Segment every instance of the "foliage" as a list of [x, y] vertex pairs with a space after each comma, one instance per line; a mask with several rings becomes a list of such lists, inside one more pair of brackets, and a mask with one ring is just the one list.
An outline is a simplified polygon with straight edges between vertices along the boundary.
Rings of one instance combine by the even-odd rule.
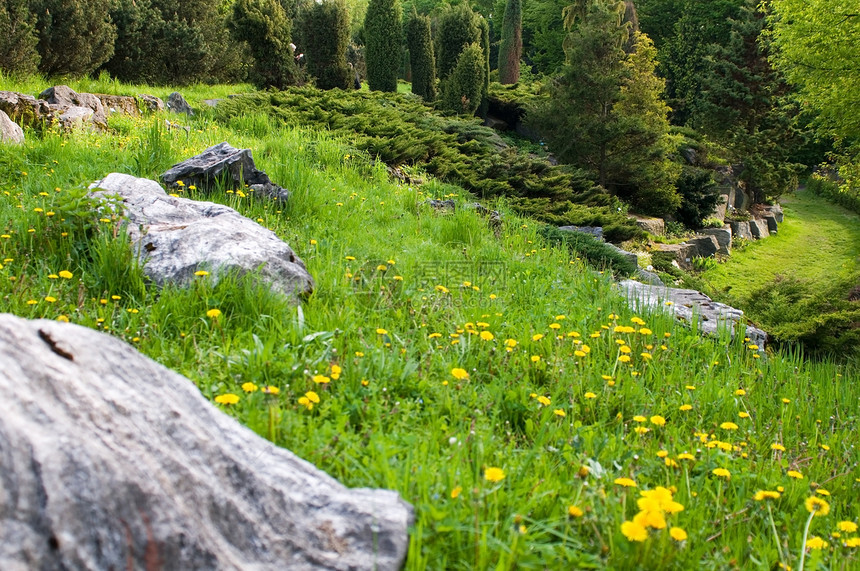
[[596, 0], [581, 2], [566, 13], [572, 29], [566, 41], [568, 61], [562, 76], [547, 85], [548, 96], [528, 111], [528, 120], [548, 142], [549, 148], [559, 159], [590, 171], [600, 185], [621, 197], [643, 213], [658, 215], [671, 214], [678, 207], [680, 199], [674, 189], [677, 167], [668, 158], [676, 143], [669, 135], [668, 108], [660, 98], [663, 83], [654, 74], [654, 49], [647, 37], [637, 33], [633, 35], [634, 49], [628, 54], [623, 50], [630, 37], [628, 24], [621, 22], [625, 4]]
[[715, 209], [722, 199], [721, 195], [717, 191], [712, 171], [695, 167], [685, 166], [682, 170], [677, 182], [677, 189], [681, 199], [681, 204], [674, 217], [688, 228], [703, 228], [703, 222]]
[[442, 104], [444, 108], [459, 114], [473, 114], [481, 104], [484, 83], [485, 71], [484, 53], [479, 45], [473, 43], [461, 52], [456, 66], [452, 73], [442, 83]]
[[261, 88], [271, 87], [281, 89], [301, 83], [301, 75], [296, 65], [290, 42], [291, 23], [278, 0], [237, 0], [233, 6], [233, 14], [228, 23], [228, 29], [236, 41], [246, 42], [255, 61], [251, 79]]
[[438, 32], [436, 36], [436, 52], [437, 77], [444, 81], [454, 71], [461, 53], [465, 47], [475, 43], [481, 44], [481, 34], [478, 23], [478, 16], [474, 14], [467, 3], [462, 3], [456, 6], [447, 6], [442, 10], [438, 23]]
[[581, 171], [567, 167], [554, 167], [513, 148], [506, 148], [491, 129], [480, 126], [474, 121], [446, 118], [430, 111], [418, 100], [404, 95], [372, 94], [365, 92], [324, 93], [307, 87], [274, 94], [255, 94], [230, 99], [218, 105], [217, 116], [238, 117], [245, 115], [267, 114], [288, 125], [313, 127], [349, 138], [357, 148], [392, 166], [419, 165], [435, 176], [460, 185], [485, 200], [504, 196], [515, 210], [552, 224], [603, 225], [608, 240], [619, 241], [633, 237], [639, 233], [634, 223], [628, 220], [607, 194], [589, 182]]
[[551, 75], [557, 73], [565, 63], [565, 55], [563, 47], [563, 43], [567, 34], [560, 16], [563, 10], [570, 4], [570, 0], [547, 0], [540, 2], [526, 2], [523, 8], [523, 59], [534, 66], [536, 71], [545, 75]]
[[420, 96], [427, 102], [433, 102], [436, 98], [436, 68], [431, 31], [431, 23], [430, 18], [413, 12], [407, 24], [406, 35], [412, 73], [412, 92]]
[[40, 59], [37, 48], [38, 40], [35, 30], [36, 16], [29, 11], [29, 0], [8, 0], [0, 4], [0, 70], [14, 74], [31, 74], [36, 72]]
[[625, 277], [637, 273], [638, 265], [632, 262], [616, 249], [591, 235], [580, 232], [563, 231], [551, 226], [542, 226], [539, 230], [539, 234], [551, 244], [559, 244], [567, 247], [573, 256], [583, 259], [596, 268], [606, 269], [619, 276]]
[[368, 82], [371, 90], [393, 92], [397, 91], [397, 79], [402, 61], [402, 48], [401, 11], [399, 0], [370, 0], [365, 19], [365, 52]]
[[312, 4], [305, 22], [305, 52], [309, 74], [316, 78], [316, 86], [322, 89], [349, 88], [352, 84], [352, 75], [347, 65], [346, 56], [349, 37], [349, 17], [343, 0], [326, 0]]
[[110, 0], [31, 0], [30, 9], [36, 16], [36, 27], [38, 35], [38, 49], [40, 56], [39, 71], [48, 76], [73, 75], [85, 75], [94, 71], [111, 57], [116, 36], [116, 29], [109, 15]]
[[477, 22], [480, 35], [480, 47], [482, 51], [483, 59], [483, 68], [481, 98], [477, 113], [482, 117], [486, 117], [488, 109], [488, 95], [491, 69], [490, 64], [490, 27], [488, 22], [483, 16], [477, 15]]
[[808, 179], [805, 186], [812, 192], [831, 201], [857, 213], [860, 213], [860, 192], [854, 189], [845, 180], [833, 179], [836, 177], [826, 175], [828, 168], [821, 172], [814, 172]]

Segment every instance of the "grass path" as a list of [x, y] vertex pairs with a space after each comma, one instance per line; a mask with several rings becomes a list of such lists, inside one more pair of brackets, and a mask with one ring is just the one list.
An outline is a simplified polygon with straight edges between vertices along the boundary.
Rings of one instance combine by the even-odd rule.
[[839, 275], [860, 272], [860, 216], [820, 198], [805, 190], [801, 190], [782, 199], [785, 219], [779, 228], [779, 233], [767, 239], [752, 243], [742, 250], [734, 250], [727, 261], [701, 275], [717, 294], [729, 294], [732, 299], [743, 302], [754, 289], [780, 275], [796, 278], [815, 283], [823, 283]]

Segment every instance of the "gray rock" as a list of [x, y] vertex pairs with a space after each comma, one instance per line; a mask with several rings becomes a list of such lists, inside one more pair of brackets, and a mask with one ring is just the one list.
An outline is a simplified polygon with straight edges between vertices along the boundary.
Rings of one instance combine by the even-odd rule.
[[690, 147], [683, 147], [680, 151], [681, 157], [690, 165], [695, 167], [698, 163], [698, 154], [696, 150]]
[[689, 244], [655, 244], [651, 250], [655, 252], [667, 252], [673, 254], [675, 260], [680, 268], [689, 269], [692, 267], [692, 259], [696, 254], [696, 248]]
[[10, 91], [0, 91], [0, 110], [6, 113], [12, 121], [16, 122], [26, 127], [41, 127], [43, 123], [50, 125], [55, 121], [54, 113], [49, 104], [45, 100], [37, 99], [32, 96]]
[[91, 195], [98, 197], [119, 195], [127, 222], [126, 229], [146, 275], [160, 286], [170, 283], [185, 285], [193, 281], [197, 270], [211, 271], [210, 279], [217, 281], [229, 272], [252, 273], [274, 290], [290, 296], [311, 292], [315, 284], [302, 262], [288, 245], [271, 232], [227, 206], [169, 196], [157, 182], [114, 172], [91, 186]]
[[775, 214], [770, 213], [764, 213], [762, 216], [762, 220], [764, 220], [767, 225], [768, 231], [773, 234], [778, 232], [778, 225]]
[[3, 395], [3, 413], [0, 417], [0, 568], [5, 570], [208, 569], [299, 570], [322, 569], [399, 569], [405, 558], [413, 509], [394, 491], [368, 489], [350, 489], [287, 450], [272, 445], [207, 401], [192, 382], [146, 357], [121, 340], [81, 326], [49, 320], [32, 321], [0, 313], [0, 389]]
[[657, 218], [634, 216], [637, 225], [643, 230], [655, 236], [661, 236], [665, 234], [665, 224], [663, 219]]
[[484, 126], [489, 127], [495, 130], [506, 131], [510, 129], [510, 125], [505, 121], [499, 118], [495, 117], [491, 115], [487, 115], [484, 121]]
[[45, 90], [40, 94], [40, 98], [52, 105], [56, 105], [61, 113], [61, 122], [62, 116], [68, 114], [76, 117], [75, 121], [84, 115], [77, 111], [67, 112], [74, 107], [84, 107], [93, 110], [90, 116], [87, 120], [91, 123], [100, 128], [107, 128], [107, 119], [103, 105], [98, 97], [89, 93], [77, 93], [69, 87], [65, 85], [58, 85]]
[[635, 278], [636, 280], [645, 284], [657, 286], [665, 286], [665, 285], [657, 274], [653, 272], [643, 269], [639, 269], [637, 273]]
[[452, 211], [456, 211], [456, 204], [454, 200], [450, 199], [443, 200], [435, 199], [428, 199], [421, 204], [425, 204], [433, 208], [438, 211], [448, 210]]
[[742, 334], [763, 349], [767, 341], [767, 333], [753, 326], [747, 324], [742, 311], [721, 303], [715, 302], [700, 292], [692, 290], [654, 286], [626, 279], [618, 284], [632, 306], [637, 309], [650, 308], [671, 311], [677, 319], [694, 326], [700, 333], [708, 335], [717, 335], [722, 328], [728, 329], [732, 336]]
[[700, 236], [687, 240], [687, 244], [692, 246], [697, 250], [695, 255], [707, 258], [715, 256], [720, 251], [720, 246], [716, 238], [710, 234], [706, 236]]
[[765, 212], [773, 215], [777, 223], [780, 224], [784, 221], [784, 214], [783, 210], [779, 204], [769, 206], [765, 206], [761, 209]]
[[583, 226], [562, 226], [557, 229], [563, 231], [578, 232], [591, 235], [598, 239], [602, 241], [603, 239], [603, 227]]
[[753, 236], [751, 230], [749, 221], [729, 221], [728, 224], [731, 229], [732, 233], [734, 237], [741, 238], [747, 240], [752, 240]]
[[727, 192], [721, 192], [720, 195], [719, 201], [712, 212], [706, 217], [710, 218], [715, 218], [722, 221], [725, 220], [729, 197]]
[[160, 98], [146, 94], [137, 94], [137, 100], [139, 101], [140, 107], [143, 111], [150, 112], [159, 112], [164, 110], [165, 108], [164, 102]]
[[167, 109], [174, 113], [183, 113], [190, 116], [194, 114], [193, 110], [181, 94], [177, 92], [173, 92], [168, 97], [166, 105]]
[[117, 113], [123, 114], [135, 117], [140, 116], [140, 112], [137, 101], [134, 97], [128, 96], [122, 96], [102, 94], [92, 94], [98, 98], [106, 112], [110, 114]]
[[69, 130], [90, 124], [94, 115], [94, 111], [90, 107], [73, 106], [63, 109], [59, 115], [59, 119], [60, 123], [64, 129]]
[[217, 105], [224, 99], [205, 99], [204, 101], [203, 99], [203, 104], [213, 108], [217, 107]]
[[608, 246], [624, 256], [624, 257], [635, 265], [638, 265], [638, 258], [636, 254], [626, 251], [615, 245], [607, 242], [607, 246]]
[[174, 188], [180, 180], [186, 187], [193, 185], [202, 190], [212, 190], [218, 182], [225, 179], [230, 188], [243, 189], [246, 183], [252, 191], [271, 198], [286, 201], [290, 195], [287, 190], [273, 183], [265, 172], [256, 168], [250, 149], [237, 149], [224, 142], [206, 149], [201, 153], [175, 165], [161, 175], [162, 182]]
[[767, 222], [760, 219], [756, 219], [749, 222], [750, 229], [753, 239], [757, 239], [756, 240], [769, 237], [769, 232]]
[[0, 111], [0, 142], [20, 144], [24, 142], [24, 134], [22, 129], [18, 124], [11, 120], [5, 112]]
[[732, 238], [732, 231], [730, 227], [726, 227], [722, 228], [712, 228], [699, 230], [700, 235], [713, 236], [716, 240], [718, 244], [718, 253], [724, 255], [729, 255], [730, 253]]

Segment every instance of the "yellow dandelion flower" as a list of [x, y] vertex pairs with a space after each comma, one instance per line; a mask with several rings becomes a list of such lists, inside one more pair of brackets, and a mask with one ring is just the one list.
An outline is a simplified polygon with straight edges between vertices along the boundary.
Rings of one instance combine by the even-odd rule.
[[485, 330], [480, 332], [480, 338], [485, 341], [490, 341], [494, 339], [494, 335], [490, 332]]
[[750, 417], [749, 413], [748, 413], [744, 411], [740, 411], [739, 414], [739, 418], [745, 419]]
[[67, 270], [63, 270], [59, 272], [59, 277], [66, 279], [70, 279], [73, 277], [73, 273]]
[[209, 272], [204, 270], [197, 270], [194, 275], [200, 277], [204, 277], [209, 275]]
[[637, 487], [637, 483], [633, 479], [624, 477], [619, 477], [614, 480], [614, 484], [624, 487]]
[[720, 428], [726, 430], [736, 430], [738, 429], [738, 425], [732, 422], [724, 422], [720, 424]]
[[45, 301], [49, 303], [53, 303], [57, 301], [57, 300], [55, 297], [51, 296], [46, 296], [44, 299]]
[[775, 491], [759, 490], [754, 495], [754, 501], [762, 501], [768, 499], [779, 499], [781, 495], [780, 492]]
[[379, 335], [387, 335], [388, 333], [389, 332], [385, 329], [381, 328], [377, 328], [375, 332]]
[[242, 390], [249, 393], [257, 391], [258, 389], [257, 385], [251, 382], [246, 382], [241, 385]]
[[683, 404], [685, 405], [681, 405], [679, 408], [680, 411], [688, 411], [693, 409], [692, 405], [688, 404]]
[[539, 355], [532, 355], [531, 357], [531, 361], [535, 363], [539, 362], [541, 360], [541, 356]]
[[313, 382], [317, 384], [325, 384], [329, 383], [331, 379], [327, 376], [321, 375], [314, 375], [312, 378]]
[[583, 396], [587, 399], [593, 399], [597, 398], [597, 395], [595, 393], [591, 392], [586, 392]]
[[578, 506], [572, 505], [568, 507], [568, 514], [572, 517], [578, 518], [583, 516], [584, 515], [584, 511], [580, 508]]
[[853, 533], [858, 530], [858, 526], [855, 522], [849, 521], [841, 521], [837, 523], [837, 529], [843, 532], [849, 533]]
[[845, 541], [844, 545], [847, 547], [851, 548], [855, 548], [860, 547], [860, 537], [853, 537]]
[[465, 369], [459, 368], [453, 368], [451, 371], [452, 376], [459, 380], [465, 380], [469, 378], [469, 373]]
[[499, 482], [505, 478], [505, 473], [501, 468], [495, 467], [489, 467], [485, 469], [484, 477], [487, 481], [497, 483], [495, 482]]
[[556, 409], [553, 411], [555, 415], [563, 418], [566, 417], [566, 412], [562, 409]]
[[774, 443], [770, 445], [770, 449], [777, 451], [786, 451], [786, 448], [782, 445], [778, 443]]
[[724, 468], [715, 468], [712, 472], [715, 476], [722, 477], [728, 479], [730, 479], [731, 476], [730, 471]]
[[828, 542], [817, 536], [812, 536], [814, 537], [808, 539], [806, 543], [806, 548], [813, 550], [821, 550], [827, 548], [830, 544]]
[[463, 489], [462, 486], [457, 486], [451, 490], [450, 496], [452, 499], [456, 499], [461, 493]]
[[641, 435], [650, 432], [650, 429], [646, 427], [640, 426], [638, 426], [634, 428], [634, 432]]
[[644, 542], [648, 537], [648, 530], [642, 525], [633, 521], [624, 521], [621, 526], [621, 532], [629, 541]]
[[212, 308], [214, 309], [209, 309], [206, 313], [207, 317], [215, 319], [221, 316], [222, 312], [218, 309], [216, 308]]
[[686, 531], [679, 527], [672, 527], [669, 532], [672, 539], [679, 542], [687, 540], [688, 535]]
[[789, 470], [786, 474], [788, 476], [795, 479], [802, 479], [804, 478], [803, 474], [798, 471], [793, 470]]
[[830, 506], [828, 502], [816, 496], [811, 496], [804, 501], [805, 508], [816, 516], [824, 516], [828, 514], [830, 510]]
[[538, 402], [542, 405], [545, 406], [549, 406], [550, 402], [551, 404], [551, 399], [548, 397], [542, 395], [537, 397]]
[[650, 417], [650, 422], [655, 425], [658, 426], [663, 426], [666, 424], [666, 420], [664, 417], [657, 415], [653, 415], [655, 416]]
[[239, 402], [239, 396], [231, 393], [223, 394], [215, 397], [215, 402], [221, 404], [225, 404], [230, 405], [235, 404]]
[[533, 335], [532, 338], [533, 341], [539, 341], [544, 338], [544, 334], [541, 334], [540, 333]]
[[688, 460], [693, 461], [695, 460], [695, 456], [689, 453], [682, 453], [678, 455], [678, 459], [681, 460]]

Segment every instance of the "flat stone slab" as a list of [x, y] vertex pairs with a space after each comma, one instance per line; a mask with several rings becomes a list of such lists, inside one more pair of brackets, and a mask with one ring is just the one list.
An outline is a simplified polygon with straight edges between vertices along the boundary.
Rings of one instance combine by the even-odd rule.
[[402, 566], [408, 549], [408, 528], [413, 519], [412, 507], [392, 490], [350, 489], [287, 450], [276, 447], [211, 404], [191, 381], [155, 362], [121, 340], [81, 326], [49, 320], [32, 321], [0, 313], [0, 391], [3, 395], [3, 411], [0, 415], [0, 570], [91, 570], [200, 570], [243, 569], [266, 571], [326, 569], [339, 570], [396, 570]]
[[[712, 300], [707, 296], [695, 290], [663, 287], [650, 285], [631, 280], [620, 281], [618, 285], [632, 307], [659, 309], [672, 312], [675, 318], [688, 324], [696, 323], [700, 332], [707, 335], [717, 335], [720, 328], [727, 328], [733, 337], [741, 331], [753, 343], [763, 348], [767, 340], [767, 332], [750, 325], [746, 325], [743, 311]], [[665, 302], [671, 302], [668, 306]]]
[[303, 262], [288, 245], [274, 233], [226, 206], [213, 203], [169, 196], [158, 182], [114, 172], [90, 187], [93, 196], [105, 198], [116, 195], [122, 199], [123, 214], [127, 219], [126, 229], [146, 275], [160, 286], [172, 283], [187, 285], [194, 281], [196, 270], [211, 271], [209, 278], [217, 281], [229, 272], [254, 273], [274, 290], [291, 296], [311, 292], [315, 284]]

